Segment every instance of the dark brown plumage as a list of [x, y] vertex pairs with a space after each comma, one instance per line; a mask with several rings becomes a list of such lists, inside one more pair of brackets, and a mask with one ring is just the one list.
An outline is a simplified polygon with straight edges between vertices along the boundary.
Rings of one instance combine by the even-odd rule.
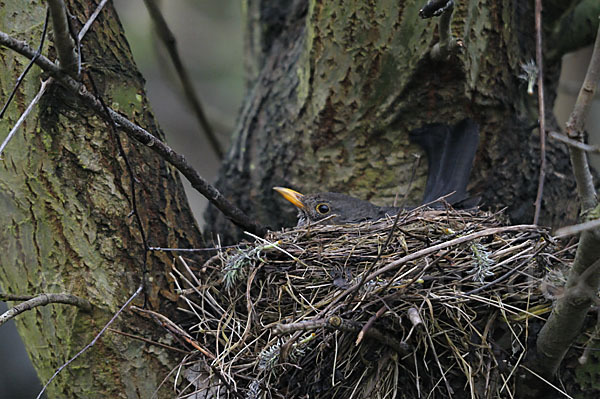
[[[457, 208], [472, 208], [477, 205], [478, 199], [469, 196], [466, 190], [478, 142], [478, 125], [470, 119], [465, 119], [453, 127], [442, 124], [433, 124], [411, 131], [410, 136], [412, 141], [422, 146], [428, 157], [429, 172], [424, 197], [422, 203], [430, 203], [441, 197], [445, 197], [445, 201]], [[327, 192], [304, 195], [289, 188], [275, 187], [273, 188], [298, 208], [298, 225], [303, 225], [309, 222], [313, 223], [328, 217], [327, 224], [340, 224], [355, 223], [370, 220], [378, 220], [388, 215], [392, 216], [398, 213], [401, 208], [378, 206], [366, 201], [340, 193]], [[435, 205], [431, 206], [439, 208], [440, 204]]]
[[356, 223], [368, 220], [377, 220], [383, 218], [387, 214], [394, 215], [398, 212], [399, 208], [389, 207], [380, 207], [366, 201], [340, 193], [326, 192], [307, 195], [303, 195], [291, 189], [280, 187], [273, 188], [280, 193], [286, 199], [298, 207], [298, 226], [304, 225], [308, 222], [312, 223], [328, 217], [332, 217], [326, 222], [329, 224], [339, 224]]

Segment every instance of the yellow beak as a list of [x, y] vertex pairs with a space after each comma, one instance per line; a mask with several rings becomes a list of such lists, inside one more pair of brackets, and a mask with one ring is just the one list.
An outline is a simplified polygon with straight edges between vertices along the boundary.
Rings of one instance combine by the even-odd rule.
[[304, 204], [301, 201], [304, 195], [294, 190], [288, 188], [278, 187], [273, 187], [273, 189], [283, 196], [283, 197], [297, 207], [301, 209], [304, 208]]

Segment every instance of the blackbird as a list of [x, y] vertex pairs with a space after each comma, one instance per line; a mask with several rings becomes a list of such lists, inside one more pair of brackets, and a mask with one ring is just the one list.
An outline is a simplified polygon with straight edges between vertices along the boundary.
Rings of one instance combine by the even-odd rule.
[[[467, 185], [478, 143], [479, 130], [477, 124], [470, 119], [465, 119], [452, 127], [444, 124], [429, 124], [410, 132], [409, 136], [412, 142], [420, 145], [427, 155], [429, 168], [424, 197], [421, 203], [426, 204], [446, 195], [445, 201], [456, 208], [466, 209], [475, 207], [480, 199], [470, 196], [467, 192]], [[397, 214], [402, 208], [375, 205], [367, 201], [339, 193], [326, 192], [304, 195], [289, 188], [273, 187], [277, 192], [298, 208], [298, 226], [328, 218], [326, 224], [346, 224], [379, 219]], [[444, 206], [439, 203], [429, 205], [434, 208]]]

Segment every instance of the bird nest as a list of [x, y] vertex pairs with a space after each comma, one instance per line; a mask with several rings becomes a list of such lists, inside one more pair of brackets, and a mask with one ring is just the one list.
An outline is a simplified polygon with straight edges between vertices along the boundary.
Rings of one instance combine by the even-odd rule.
[[515, 377], [534, 332], [530, 331], [544, 319], [552, 304], [542, 288], [552, 286], [543, 280], [548, 270], [564, 269], [572, 257], [570, 251], [560, 250], [543, 228], [527, 225], [506, 227], [495, 214], [449, 210], [438, 211], [419, 209], [401, 213], [398, 218], [342, 226], [319, 224], [270, 233], [264, 238], [255, 237], [236, 247], [222, 250], [194, 274], [184, 262], [178, 262], [173, 275], [190, 320], [185, 325], [187, 340], [198, 350], [202, 360], [189, 360], [187, 390], [179, 391], [183, 398], [193, 389], [197, 398], [377, 398], [515, 397]]

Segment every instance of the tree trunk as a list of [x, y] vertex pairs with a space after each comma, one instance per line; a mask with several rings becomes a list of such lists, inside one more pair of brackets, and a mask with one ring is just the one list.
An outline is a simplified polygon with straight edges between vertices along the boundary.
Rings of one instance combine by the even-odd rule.
[[[37, 308], [17, 317], [17, 326], [43, 384], [58, 367], [89, 343], [110, 318], [142, 282], [145, 253], [139, 226], [132, 212], [131, 176], [119, 151], [116, 139], [108, 125], [54, 83], [3, 153], [0, 163], [0, 281], [3, 291], [16, 294], [30, 294], [67, 292], [89, 300], [94, 308], [90, 314], [68, 305], [51, 305]], [[108, 331], [94, 347], [61, 373], [49, 387], [49, 397], [88, 398], [149, 398], [180, 359], [180, 354]], [[121, 142], [135, 173], [136, 205], [149, 246], [201, 247], [201, 236], [188, 206], [177, 172], [148, 149], [120, 135]], [[117, 16], [109, 1], [83, 41], [82, 56], [105, 102], [163, 139], [146, 99], [141, 75], [137, 71]], [[147, 290], [134, 301], [176, 318], [169, 274], [173, 260], [171, 256], [154, 252], [147, 255]], [[3, 2], [0, 25], [4, 31], [35, 46], [39, 44], [47, 2]], [[0, 120], [0, 131], [8, 132], [39, 89], [42, 73], [34, 66], [19, 89], [4, 119]], [[0, 93], [6, 99], [27, 62], [21, 55], [1, 47]], [[127, 310], [111, 327], [157, 341], [168, 335], [153, 323]], [[73, 24], [79, 29], [96, 7], [95, 2], [71, 1], [66, 5], [76, 19]], [[51, 41], [47, 41], [43, 54], [54, 54]], [[169, 389], [163, 388], [158, 397], [169, 397]]]
[[[242, 109], [232, 146], [221, 169], [218, 186], [248, 212], [272, 227], [294, 224], [295, 210], [271, 191], [273, 186], [289, 186], [302, 192], [335, 191], [347, 193], [380, 204], [391, 205], [397, 194], [408, 195], [407, 204], [419, 204], [426, 178], [426, 162], [421, 162], [412, 188], [407, 186], [419, 148], [409, 143], [408, 132], [427, 123], [439, 122], [452, 124], [469, 116], [480, 124], [480, 144], [471, 178], [471, 192], [482, 196], [484, 207], [492, 209], [506, 208], [512, 223], [532, 223], [538, 180], [540, 159], [536, 96], [527, 94], [527, 84], [517, 77], [522, 74], [521, 64], [535, 58], [533, 2], [469, 0], [456, 3], [452, 23], [452, 34], [463, 45], [447, 59], [433, 60], [429, 52], [439, 37], [437, 19], [421, 20], [418, 11], [426, 2], [381, 1], [351, 2], [286, 1], [275, 4], [268, 1], [248, 0], [246, 4], [248, 95]], [[547, 145], [548, 166], [542, 207], [541, 224], [552, 225], [568, 223], [575, 216], [574, 185], [564, 145], [549, 141]], [[557, 129], [551, 111], [559, 70], [557, 62], [545, 65], [548, 129]], [[239, 233], [214, 209], [208, 209], [208, 221], [213, 231], [239, 237]], [[568, 5], [549, 1], [551, 14], [546, 19], [548, 32]]]
[[[526, 84], [519, 79], [522, 63], [534, 58], [533, 3], [507, 0], [458, 2], [455, 9], [451, 31], [462, 46], [447, 59], [435, 60], [429, 53], [439, 37], [437, 21], [417, 18], [422, 3], [396, 1], [340, 2], [246, 0], [244, 4], [247, 36], [247, 94], [232, 146], [220, 172], [219, 187], [252, 216], [274, 227], [293, 224], [295, 210], [272, 194], [271, 186], [290, 186], [302, 191], [340, 191], [389, 205], [397, 194], [408, 193], [408, 204], [418, 204], [427, 174], [422, 161], [413, 187], [407, 187], [418, 149], [408, 142], [408, 131], [434, 121], [451, 124], [468, 117], [480, 123], [481, 137], [472, 178], [472, 193], [481, 195], [486, 208], [505, 208], [514, 223], [531, 222], [539, 170], [536, 97], [526, 94]], [[54, 83], [0, 159], [0, 283], [4, 291], [17, 294], [68, 292], [89, 300], [94, 305], [91, 314], [66, 305], [49, 305], [18, 316], [17, 324], [42, 382], [90, 341], [142, 282], [145, 256], [148, 273], [145, 297], [135, 301], [177, 319], [169, 276], [172, 258], [161, 253], [145, 253], [140, 227], [132, 214], [132, 179], [135, 187], [136, 205], [149, 246], [202, 247], [201, 238], [186, 201], [177, 173], [148, 149], [119, 136], [135, 175], [131, 176], [109, 126]], [[88, 351], [50, 385], [50, 397], [149, 398], [179, 358], [176, 353], [107, 331], [93, 349]], [[83, 41], [84, 70], [92, 75], [105, 102], [163, 139], [146, 102], [142, 79], [135, 66], [115, 12], [109, 2]], [[548, 141], [548, 166], [541, 221], [545, 224], [567, 223], [577, 209], [566, 150]], [[47, 2], [4, 1], [0, 15], [1, 30], [33, 44], [39, 42]], [[43, 74], [34, 66], [0, 124], [1, 132], [9, 131], [38, 89]], [[0, 47], [0, 91], [6, 98], [27, 61], [13, 52]], [[127, 311], [111, 327], [158, 341], [166, 335], [155, 324]], [[560, 32], [565, 10], [574, 11], [580, 5], [596, 1], [547, 1], [546, 34]], [[551, 109], [558, 73], [558, 54], [550, 56], [546, 68], [547, 111]], [[231, 238], [241, 234], [214, 209], [209, 211], [210, 228]], [[67, 3], [78, 29], [97, 5], [73, 0]], [[56, 54], [50, 43], [43, 54]], [[549, 112], [548, 126], [554, 122]]]

